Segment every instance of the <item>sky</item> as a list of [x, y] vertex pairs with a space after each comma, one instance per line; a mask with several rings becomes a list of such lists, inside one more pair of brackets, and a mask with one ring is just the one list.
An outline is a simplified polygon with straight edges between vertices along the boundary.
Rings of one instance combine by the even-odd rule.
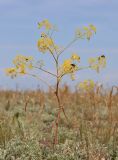
[[[75, 82], [71, 82], [70, 77], [66, 77], [63, 81], [70, 85], [74, 85], [85, 79], [92, 79], [97, 82], [105, 84], [109, 86], [114, 85], [118, 85], [118, 39], [118, 20], [117, 22], [118, 14], [118, 0], [0, 0], [0, 88], [15, 88], [17, 84], [20, 88], [30, 88], [35, 89], [38, 84], [41, 88], [45, 88], [45, 85], [38, 81], [32, 78], [28, 77], [19, 77], [15, 79], [12, 79], [6, 76], [4, 72], [4, 68], [12, 67], [12, 61], [15, 56], [19, 54], [27, 55], [32, 56], [37, 60], [43, 59], [48, 68], [52, 71], [54, 71], [54, 66], [49, 54], [43, 54], [38, 51], [37, 46], [37, 41], [40, 37], [40, 32], [36, 24], [44, 19], [48, 19], [51, 23], [57, 26], [58, 30], [55, 35], [56, 42], [60, 45], [65, 46], [73, 39], [74, 33], [77, 28], [91, 24], [95, 25], [97, 29], [97, 33], [90, 41], [84, 40], [80, 40], [70, 47], [63, 55], [63, 59], [68, 58], [72, 52], [76, 52], [81, 58], [81, 63], [86, 66], [88, 58], [98, 56], [104, 54], [107, 58], [107, 66], [98, 75], [95, 71], [87, 70], [79, 72], [76, 77], [77, 77]], [[56, 81], [48, 76], [41, 73], [38, 74], [48, 81], [52, 84]]]

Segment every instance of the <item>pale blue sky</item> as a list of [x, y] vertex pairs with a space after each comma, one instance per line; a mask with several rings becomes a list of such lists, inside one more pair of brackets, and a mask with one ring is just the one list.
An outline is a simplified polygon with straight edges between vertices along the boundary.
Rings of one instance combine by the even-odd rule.
[[[12, 66], [11, 62], [15, 55], [19, 54], [30, 55], [34, 56], [37, 59], [45, 59], [46, 63], [47, 63], [51, 70], [53, 70], [53, 66], [48, 63], [52, 64], [52, 62], [48, 55], [42, 55], [38, 51], [36, 44], [38, 39], [40, 36], [40, 32], [37, 27], [37, 22], [38, 22], [44, 19], [48, 19], [54, 24], [58, 26], [59, 33], [58, 31], [55, 36], [58, 43], [62, 45], [66, 45], [74, 36], [74, 31], [76, 28], [90, 24], [94, 24], [97, 28], [97, 34], [92, 38], [90, 42], [86, 41], [79, 41], [69, 49], [65, 53], [65, 57], [69, 57], [72, 51], [77, 52], [81, 57], [83, 64], [87, 64], [87, 58], [97, 56], [101, 54], [105, 54], [107, 58], [108, 63], [106, 68], [100, 74], [96, 74], [95, 71], [88, 71], [80, 72], [77, 77], [77, 82], [81, 81], [85, 79], [93, 79], [97, 81], [103, 82], [110, 85], [113, 84], [118, 85], [118, 43], [117, 45], [118, 39], [118, 0], [0, 0], [0, 56], [1, 54], [0, 63], [0, 86], [5, 88], [9, 87], [13, 88], [17, 82], [21, 88], [27, 88], [36, 87], [37, 81], [27, 77], [23, 78], [23, 77], [12, 80], [4, 75], [3, 69], [7, 67]], [[52, 82], [51, 78], [44, 75], [45, 78]], [[69, 77], [64, 80], [70, 82]]]

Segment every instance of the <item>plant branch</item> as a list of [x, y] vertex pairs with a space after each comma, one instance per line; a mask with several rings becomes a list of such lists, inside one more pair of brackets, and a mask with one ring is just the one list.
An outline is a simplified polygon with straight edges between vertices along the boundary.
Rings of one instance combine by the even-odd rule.
[[[82, 67], [77, 70], [78, 71], [85, 69], [88, 69], [92, 67], [90, 66], [85, 66], [87, 67]], [[64, 73], [58, 77], [60, 78], [60, 79], [64, 76], [70, 73]]]
[[58, 57], [59, 56], [67, 49], [78, 39], [76, 38], [74, 38], [69, 44], [58, 53]]
[[33, 67], [38, 69], [42, 71], [51, 75], [55, 77], [58, 77], [53, 73], [51, 73], [51, 72], [39, 67], [35, 66], [33, 66]]
[[57, 63], [57, 60], [55, 56], [54, 55], [54, 54], [50, 48], [48, 46], [48, 49], [52, 55], [56, 63]]
[[47, 81], [46, 81], [38, 76], [34, 74], [27, 73], [25, 74], [33, 77], [41, 81], [47, 85], [47, 86], [53, 90], [55, 89], [53, 88], [52, 87]]

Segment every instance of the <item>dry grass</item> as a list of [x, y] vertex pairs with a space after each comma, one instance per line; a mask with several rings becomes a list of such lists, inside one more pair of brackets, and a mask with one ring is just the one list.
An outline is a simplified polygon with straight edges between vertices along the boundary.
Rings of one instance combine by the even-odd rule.
[[62, 112], [61, 116], [59, 128], [59, 144], [53, 150], [52, 144], [54, 133], [54, 126], [53, 126], [57, 112], [57, 105], [56, 98], [52, 90], [45, 92], [39, 90], [35, 91], [5, 91], [1, 90], [0, 93], [0, 156], [0, 160], [9, 160], [16, 159], [31, 160], [29, 159], [36, 160], [48, 159], [53, 160], [69, 160], [67, 159], [74, 160], [82, 159], [91, 160], [118, 160], [118, 88], [114, 86], [110, 90], [106, 90], [101, 86], [96, 88], [96, 91], [90, 92], [85, 93], [80, 91], [71, 92], [68, 86], [65, 85], [60, 91], [61, 93], [61, 99], [64, 106], [65, 111], [68, 121], [65, 117]]

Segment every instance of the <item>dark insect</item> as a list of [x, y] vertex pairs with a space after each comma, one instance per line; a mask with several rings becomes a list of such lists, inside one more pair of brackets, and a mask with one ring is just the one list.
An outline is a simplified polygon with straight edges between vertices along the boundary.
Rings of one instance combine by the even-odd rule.
[[77, 66], [75, 64], [71, 64], [72, 68], [73, 67]]
[[28, 58], [26, 58], [26, 61], [28, 61]]
[[46, 38], [48, 36], [42, 33], [41, 36], [42, 37]]
[[98, 57], [98, 60], [100, 60], [100, 58], [105, 58], [105, 55], [102, 55]]
[[105, 58], [105, 55], [101, 55], [102, 58]]

